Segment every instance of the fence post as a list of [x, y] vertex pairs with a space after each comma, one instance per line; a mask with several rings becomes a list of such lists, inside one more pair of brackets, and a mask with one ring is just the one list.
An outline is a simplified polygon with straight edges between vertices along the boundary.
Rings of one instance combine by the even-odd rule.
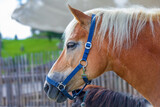
[[46, 101], [45, 96], [45, 94], [43, 90], [43, 86], [45, 79], [45, 72], [44, 67], [45, 65], [43, 63], [44, 58], [43, 57], [43, 53], [41, 53], [40, 56], [40, 60], [41, 64], [40, 62], [41, 68], [41, 72], [40, 70], [41, 74], [41, 79], [42, 77], [41, 82], [41, 89], [42, 93], [41, 98], [42, 96], [42, 102], [41, 100], [42, 104], [41, 102], [42, 106], [45, 106]]
[[[31, 93], [34, 93], [35, 92], [35, 88], [34, 81], [35, 83], [34, 74], [34, 65], [33, 54], [31, 54], [31, 87], [32, 85], [31, 89]], [[33, 101], [32, 106], [35, 106], [35, 103]], [[36, 96], [32, 96], [32, 99], [36, 98], [34, 97]]]
[[2, 60], [3, 60], [0, 56], [0, 106], [4, 105], [3, 104], [2, 99], [3, 99], [2, 90], [3, 86], [2, 79], [2, 66], [3, 68], [2, 64]]
[[[25, 76], [25, 70], [24, 61], [24, 57], [22, 54], [20, 57], [20, 63], [21, 61], [20, 65], [20, 69], [21, 73], [20, 71], [21, 77], [21, 106], [24, 107], [25, 105], [25, 94], [24, 96], [25, 89], [23, 87], [25, 84], [25, 80], [24, 82]], [[23, 89], [22, 90], [22, 88], [23, 88]]]
[[22, 99], [21, 98], [21, 88], [22, 90], [21, 81], [21, 71], [20, 66], [21, 66], [20, 62], [20, 58], [18, 56], [17, 58], [18, 69], [17, 76], [17, 81], [18, 79], [17, 83], [18, 87], [17, 86], [18, 93], [17, 94], [18, 98], [17, 105], [18, 107], [22, 107], [21, 104]]
[[40, 75], [39, 66], [40, 68], [39, 64], [40, 66], [39, 62], [40, 64], [39, 58], [39, 54], [37, 53], [35, 53], [34, 57], [35, 59], [34, 64], [37, 65], [34, 70], [34, 79], [35, 93], [35, 106], [39, 106], [38, 102], [39, 104], [39, 98], [38, 100], [39, 97], [38, 88], [41, 88], [39, 87], [39, 83], [38, 79]]
[[7, 103], [7, 105], [8, 107], [12, 107], [12, 90], [13, 92], [12, 87], [11, 81], [12, 82], [11, 78], [12, 80], [11, 75], [11, 65], [10, 64], [12, 60], [11, 58], [7, 58], [6, 62], [7, 66], [7, 74], [6, 78], [7, 76], [6, 80], [7, 78], [6, 82], [7, 80], [6, 88], [7, 92], [7, 96], [6, 97], [8, 105]]
[[[27, 79], [28, 81], [27, 77], [28, 78], [27, 76], [28, 72], [27, 73], [28, 69], [27, 67], [30, 65], [27, 63], [27, 55], [25, 53], [24, 58], [24, 70], [25, 74], [24, 72], [25, 76], [24, 75], [25, 80], [24, 78], [25, 83], [28, 83]], [[28, 94], [27, 94], [28, 92], [29, 94], [28, 89], [25, 90], [25, 92], [26, 94], [24, 100], [25, 102], [25, 106], [29, 106], [29, 105], [28, 102], [29, 104], [28, 99]], [[28, 84], [26, 84], [26, 88], [27, 88], [28, 88]]]
[[106, 75], [101, 75], [101, 81], [102, 87], [105, 87], [105, 83], [106, 79], [103, 77]]

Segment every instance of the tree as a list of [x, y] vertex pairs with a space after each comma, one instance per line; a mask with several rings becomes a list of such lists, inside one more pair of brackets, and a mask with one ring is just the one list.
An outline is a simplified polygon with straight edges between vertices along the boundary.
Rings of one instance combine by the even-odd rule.
[[32, 34], [32, 37], [44, 38], [45, 37], [49, 39], [49, 41], [51, 41], [53, 37], [54, 38], [62, 39], [62, 33], [60, 33], [49, 31], [44, 31], [32, 28], [31, 30]]
[[18, 35], [17, 37], [16, 33], [14, 39], [17, 40], [18, 40]]
[[52, 38], [56, 38], [61, 39], [62, 37], [62, 33], [58, 33], [49, 31], [46, 31], [46, 35], [51, 42]]
[[1, 54], [2, 44], [2, 36], [0, 32], [0, 56], [1, 58]]

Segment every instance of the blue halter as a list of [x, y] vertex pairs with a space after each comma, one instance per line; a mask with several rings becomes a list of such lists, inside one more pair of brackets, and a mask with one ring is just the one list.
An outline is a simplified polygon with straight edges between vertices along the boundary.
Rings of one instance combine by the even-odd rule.
[[[83, 56], [84, 57], [80, 60], [79, 64], [69, 75], [63, 82], [57, 82], [51, 79], [47, 76], [46, 78], [47, 82], [58, 88], [59, 90], [60, 91], [66, 96], [70, 99], [72, 100], [73, 99], [80, 94], [87, 85], [91, 83], [91, 81], [89, 81], [86, 74], [85, 73], [85, 69], [87, 65], [87, 59], [89, 52], [92, 46], [92, 44], [91, 44], [94, 32], [94, 31], [96, 20], [94, 13], [92, 16], [90, 29], [87, 42], [86, 42], [85, 46], [85, 50]], [[83, 72], [82, 77], [85, 83], [84, 87], [83, 87], [77, 94], [75, 90], [73, 91], [72, 92], [72, 96], [69, 94], [65, 88], [67, 84], [72, 78], [81, 68], [83, 68]], [[82, 65], [81, 63], [83, 60], [86, 64], [86, 65]]]

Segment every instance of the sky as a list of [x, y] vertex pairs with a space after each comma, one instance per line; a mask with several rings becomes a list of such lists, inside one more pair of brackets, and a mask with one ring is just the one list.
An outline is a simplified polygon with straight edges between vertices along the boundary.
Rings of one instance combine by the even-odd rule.
[[[17, 22], [11, 18], [11, 16], [15, 8], [17, 8], [17, 7], [19, 3], [18, 1], [21, 1], [22, 3], [28, 1], [26, 0], [0, 0], [0, 31], [2, 35], [2, 38], [10, 39], [14, 39], [15, 35], [19, 36], [18, 37], [18, 39], [24, 39], [31, 36], [30, 27], [28, 26], [23, 25]], [[127, 3], [127, 0], [121, 0], [122, 7], [125, 3], [126, 1]], [[114, 0], [114, 1], [120, 5], [120, 0]]]
[[0, 0], [0, 31], [2, 35], [2, 38], [13, 39], [14, 39], [15, 35], [19, 36], [18, 37], [18, 39], [24, 39], [30, 36], [31, 36], [30, 28], [29, 26], [25, 26], [17, 22], [11, 18], [12, 13], [14, 10], [18, 5], [18, 0]]

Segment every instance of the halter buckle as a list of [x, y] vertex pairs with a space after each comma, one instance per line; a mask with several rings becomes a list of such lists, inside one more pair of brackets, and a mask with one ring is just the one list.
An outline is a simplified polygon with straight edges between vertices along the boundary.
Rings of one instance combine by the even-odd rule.
[[63, 83], [61, 81], [57, 87], [59, 91], [60, 89], [60, 91], [64, 89], [65, 89], [66, 85], [63, 85]]
[[86, 42], [85, 44], [85, 48], [88, 49], [90, 49], [92, 47], [92, 43], [90, 42]]

